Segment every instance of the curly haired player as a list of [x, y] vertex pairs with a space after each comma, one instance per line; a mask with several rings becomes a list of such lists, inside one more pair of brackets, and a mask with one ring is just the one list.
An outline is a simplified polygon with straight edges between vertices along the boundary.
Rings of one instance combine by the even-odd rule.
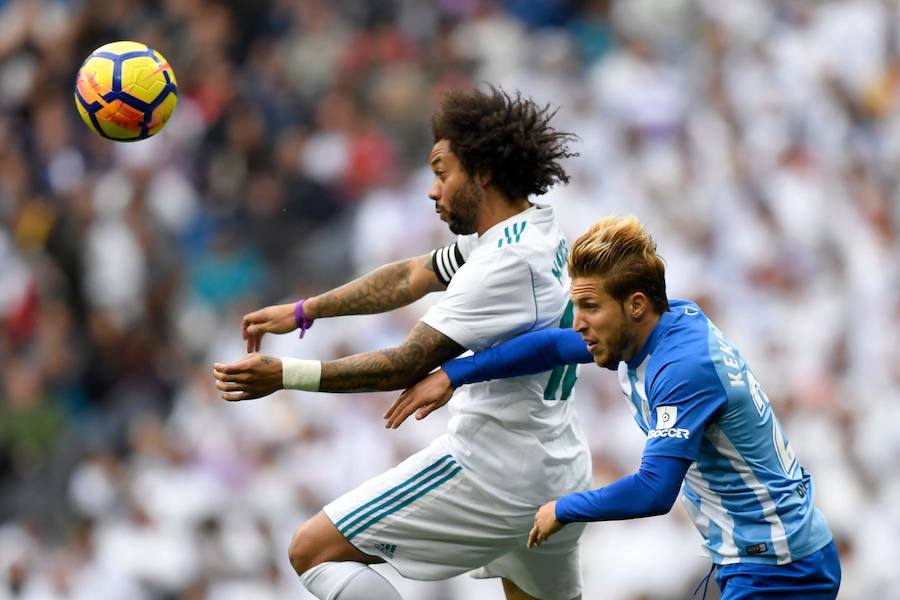
[[[213, 366], [218, 387], [230, 401], [257, 398], [282, 388], [335, 392], [402, 389], [412, 385], [437, 366], [466, 350], [480, 351], [525, 332], [572, 324], [568, 301], [567, 246], [550, 207], [530, 202], [529, 197], [543, 194], [555, 183], [569, 180], [559, 160], [572, 156], [567, 145], [575, 136], [552, 129], [550, 108], [492, 88], [486, 92], [450, 93], [432, 120], [434, 143], [429, 161], [435, 177], [428, 193], [441, 219], [459, 236], [455, 243], [420, 257], [387, 265], [332, 291], [291, 304], [268, 307], [244, 316], [242, 327], [250, 352], [257, 351], [263, 333], [305, 332], [317, 318], [382, 312], [409, 304], [430, 292], [447, 290], [398, 347], [322, 362], [254, 355], [234, 364]], [[397, 466], [332, 502], [295, 532], [289, 558], [305, 587], [319, 599], [399, 599], [398, 591], [367, 565], [386, 561], [406, 577], [423, 580], [443, 579], [477, 569], [476, 577], [501, 577], [507, 598], [579, 599], [581, 582], [578, 542], [584, 525], [572, 525], [534, 552], [525, 548], [535, 509], [547, 498], [591, 487], [590, 455], [569, 398], [575, 379], [573, 371], [537, 374], [465, 387], [453, 402], [448, 432]]]

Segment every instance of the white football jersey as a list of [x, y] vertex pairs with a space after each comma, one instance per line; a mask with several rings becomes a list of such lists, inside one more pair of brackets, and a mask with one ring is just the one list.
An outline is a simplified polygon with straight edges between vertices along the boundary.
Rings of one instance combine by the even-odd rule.
[[[449, 406], [451, 416], [446, 437], [448, 449], [463, 468], [491, 493], [513, 503], [533, 507], [570, 492], [591, 487], [590, 451], [574, 412], [571, 393], [576, 377], [575, 364], [548, 372], [463, 386], [455, 392]], [[481, 235], [459, 236], [452, 262], [447, 250], [435, 260], [445, 259], [451, 278], [443, 298], [426, 313], [422, 321], [471, 351], [480, 351], [532, 330], [571, 325], [572, 311], [569, 301], [569, 280], [566, 266], [568, 247], [551, 207], [538, 204], [494, 226]]]

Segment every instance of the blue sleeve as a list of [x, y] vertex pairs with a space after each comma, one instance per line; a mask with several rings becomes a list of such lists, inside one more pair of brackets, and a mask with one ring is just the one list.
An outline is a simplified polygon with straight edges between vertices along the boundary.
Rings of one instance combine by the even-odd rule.
[[692, 461], [686, 459], [660, 456], [650, 456], [644, 455], [640, 469], [637, 473], [595, 490], [573, 493], [558, 499], [556, 506], [556, 519], [562, 523], [628, 519], [653, 516], [667, 513], [671, 508], [680, 490], [682, 482]]
[[695, 361], [677, 360], [662, 366], [654, 376], [648, 387], [648, 399], [651, 408], [647, 443], [643, 454], [684, 458], [693, 461], [698, 457], [705, 430], [727, 402], [727, 396], [712, 361], [706, 356]]
[[543, 372], [556, 367], [570, 364], [591, 362], [593, 358], [580, 335], [571, 329], [551, 328], [527, 333], [470, 356], [449, 361], [442, 366], [454, 388], [466, 384]]

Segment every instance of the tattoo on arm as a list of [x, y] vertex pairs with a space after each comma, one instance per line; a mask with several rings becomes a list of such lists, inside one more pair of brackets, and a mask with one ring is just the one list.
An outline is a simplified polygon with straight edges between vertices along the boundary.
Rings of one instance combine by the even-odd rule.
[[357, 314], [369, 314], [387, 311], [412, 302], [409, 286], [410, 269], [407, 261], [389, 264], [333, 290], [316, 297], [316, 309], [317, 317], [328, 317]]
[[372, 272], [333, 290], [315, 297], [317, 318], [359, 314], [370, 314], [384, 312], [410, 304], [430, 292], [445, 289], [432, 269], [430, 254], [403, 261], [396, 262], [381, 267]]
[[442, 333], [419, 321], [400, 347], [355, 355], [337, 360], [323, 362], [319, 391], [330, 392], [386, 391], [407, 388], [420, 380], [433, 369], [463, 352], [464, 348]]

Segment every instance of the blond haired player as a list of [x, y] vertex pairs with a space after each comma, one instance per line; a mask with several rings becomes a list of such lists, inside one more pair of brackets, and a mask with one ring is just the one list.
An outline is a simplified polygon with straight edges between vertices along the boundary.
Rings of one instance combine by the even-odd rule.
[[787, 599], [834, 600], [841, 580], [839, 556], [828, 525], [814, 503], [813, 477], [800, 465], [759, 382], [736, 348], [693, 302], [667, 298], [664, 264], [651, 237], [635, 217], [611, 217], [601, 220], [575, 242], [569, 261], [574, 316], [572, 329], [532, 332], [468, 358], [454, 360], [403, 395], [388, 412], [389, 425], [396, 426], [414, 411], [429, 412], [444, 403], [452, 386], [536, 372], [562, 364], [595, 362], [599, 366], [615, 370], [636, 422], [647, 438], [638, 472], [592, 491], [573, 491], [559, 498], [549, 498], [536, 514], [528, 546], [541, 547], [576, 523], [656, 516], [667, 513], [680, 493], [711, 559], [723, 600]]

